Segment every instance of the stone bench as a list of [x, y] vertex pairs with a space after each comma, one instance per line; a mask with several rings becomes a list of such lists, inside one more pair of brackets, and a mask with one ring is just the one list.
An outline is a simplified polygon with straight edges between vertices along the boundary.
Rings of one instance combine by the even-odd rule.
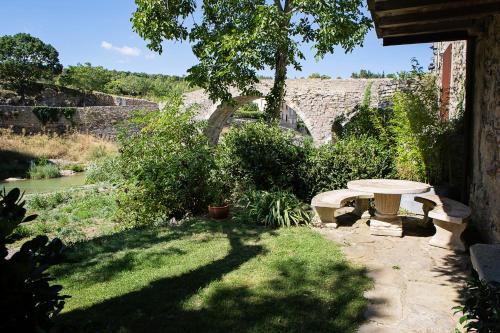
[[423, 203], [424, 217], [426, 223], [431, 217], [436, 228], [436, 233], [429, 242], [430, 245], [460, 251], [466, 251], [464, 243], [461, 239], [461, 235], [465, 229], [471, 212], [469, 207], [457, 201], [441, 196], [434, 194], [423, 194], [415, 197], [415, 201]]
[[350, 201], [355, 201], [355, 207], [353, 214], [357, 215], [363, 218], [369, 218], [370, 216], [368, 212], [369, 204], [369, 199], [373, 198], [373, 194], [347, 189], [337, 190], [324, 192], [317, 195], [312, 199], [311, 205], [322, 223], [328, 227], [337, 228], [338, 226], [335, 214], [336, 210], [345, 206]]
[[477, 272], [479, 279], [484, 280], [488, 282], [493, 282], [500, 283], [500, 244], [475, 244], [470, 247], [470, 255], [473, 268]]

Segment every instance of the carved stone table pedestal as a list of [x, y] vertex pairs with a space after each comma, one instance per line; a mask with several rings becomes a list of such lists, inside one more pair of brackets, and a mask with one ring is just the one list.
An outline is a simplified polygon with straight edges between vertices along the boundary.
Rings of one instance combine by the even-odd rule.
[[347, 183], [349, 189], [372, 193], [374, 194], [375, 210], [375, 216], [370, 219], [370, 230], [372, 235], [403, 237], [402, 219], [398, 215], [402, 194], [415, 193], [422, 193], [428, 191], [430, 187], [428, 184], [410, 181], [389, 179], [368, 179], [364, 180], [356, 180]]

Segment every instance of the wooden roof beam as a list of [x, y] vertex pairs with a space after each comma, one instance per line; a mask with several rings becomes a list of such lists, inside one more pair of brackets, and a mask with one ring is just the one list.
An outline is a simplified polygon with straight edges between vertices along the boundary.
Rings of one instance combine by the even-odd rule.
[[469, 35], [467, 31], [451, 31], [447, 32], [442, 32], [423, 34], [419, 34], [403, 36], [389, 37], [383, 37], [383, 46], [402, 45], [409, 44], [430, 43], [435, 42], [446, 41], [465, 40], [469, 38]]
[[423, 14], [428, 12], [454, 9], [459, 8], [464, 8], [474, 6], [491, 5], [495, 7], [493, 11], [497, 12], [500, 11], [500, 4], [499, 0], [387, 0], [383, 1], [377, 0], [368, 0], [368, 5], [371, 12], [379, 17], [403, 15], [406, 14]]
[[450, 2], [454, 4], [466, 4], [469, 2], [466, 0], [452, 0], [454, 1], [446, 0], [390, 0], [381, 1], [379, 0], [371, 0], [372, 4], [372, 9], [378, 12], [387, 11], [396, 11], [423, 8], [421, 7], [438, 6], [443, 6], [450, 5]]
[[405, 35], [422, 34], [434, 33], [450, 31], [467, 31], [471, 35], [472, 35], [478, 32], [478, 24], [476, 20], [472, 19], [467, 19], [463, 20], [457, 20], [441, 22], [437, 22], [424, 24], [417, 24], [400, 26], [385, 28], [380, 28], [380, 31], [383, 37], [392, 37]]
[[425, 13], [397, 15], [395, 16], [387, 16], [379, 17], [377, 23], [380, 28], [403, 25], [409, 25], [419, 23], [431, 23], [435, 22], [468, 18], [479, 18], [493, 12], [500, 11], [500, 7], [498, 3], [486, 3], [482, 4], [477, 4], [443, 10], [425, 12]]

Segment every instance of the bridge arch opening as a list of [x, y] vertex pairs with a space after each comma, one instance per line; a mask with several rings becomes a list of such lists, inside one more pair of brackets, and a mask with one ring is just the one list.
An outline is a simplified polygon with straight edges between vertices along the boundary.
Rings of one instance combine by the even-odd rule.
[[[260, 96], [238, 96], [233, 99], [233, 103], [221, 103], [214, 105], [208, 118], [207, 135], [214, 144], [218, 143], [221, 133], [233, 114], [241, 107], [249, 103], [255, 103], [260, 111], [264, 112], [265, 104], [265, 100]], [[310, 121], [304, 118], [303, 114], [293, 103], [289, 103], [285, 100], [285, 101], [281, 111], [280, 127], [287, 129], [294, 130], [303, 135], [311, 136], [314, 143], [316, 141], [310, 130], [311, 126]]]

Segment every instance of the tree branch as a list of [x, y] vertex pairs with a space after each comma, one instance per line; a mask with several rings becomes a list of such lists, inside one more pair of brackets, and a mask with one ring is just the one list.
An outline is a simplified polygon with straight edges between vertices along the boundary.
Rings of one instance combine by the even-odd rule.
[[274, 0], [275, 5], [281, 13], [282, 11], [283, 13], [283, 8], [281, 4], [281, 1], [279, 0]]

